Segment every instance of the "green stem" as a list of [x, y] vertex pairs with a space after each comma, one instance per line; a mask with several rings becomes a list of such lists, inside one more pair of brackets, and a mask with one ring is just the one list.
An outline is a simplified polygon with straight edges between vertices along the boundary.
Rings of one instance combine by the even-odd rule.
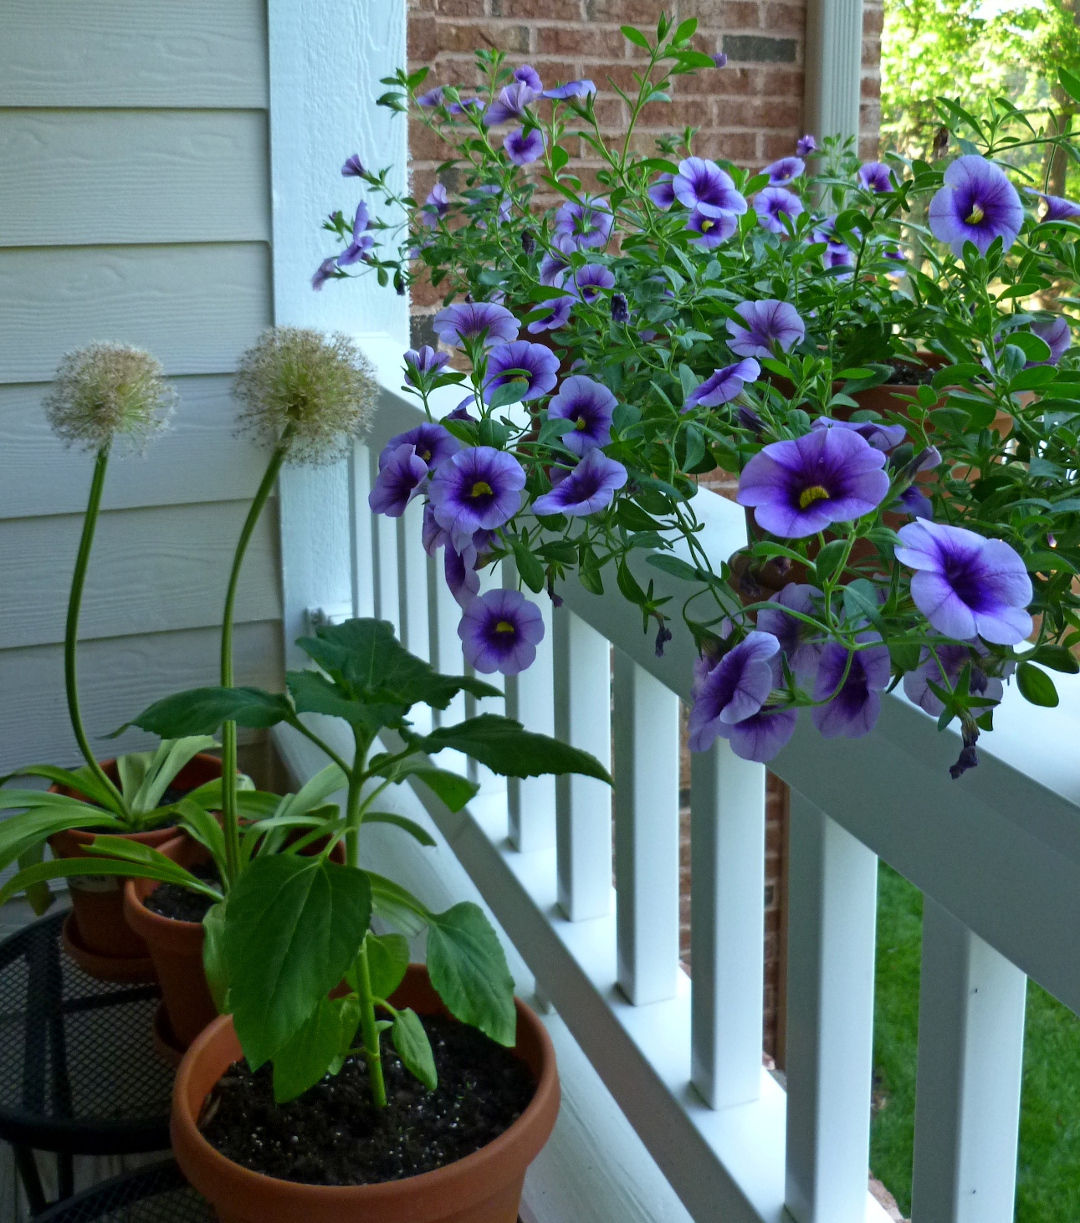
[[356, 964], [360, 1012], [360, 1025], [363, 1038], [364, 1053], [368, 1068], [373, 1102], [377, 1108], [386, 1108], [387, 1102], [378, 1033], [375, 1020], [375, 1000], [372, 991], [365, 936]]
[[358, 833], [360, 822], [361, 790], [362, 785], [361, 768], [355, 768], [350, 772], [346, 812], [346, 864], [355, 869], [359, 866], [359, 852]]
[[77, 743], [91, 773], [116, 799], [123, 814], [128, 815], [127, 805], [119, 789], [108, 777], [99, 764], [90, 746], [83, 724], [79, 702], [76, 663], [79, 619], [87, 569], [94, 539], [109, 457], [109, 447], [106, 443], [97, 455], [70, 591], [65, 632], [64, 653], [65, 686], [70, 721]]
[[[220, 674], [221, 686], [230, 689], [234, 684], [233, 655], [233, 624], [238, 581], [243, 561], [255, 527], [287, 455], [292, 429], [291, 424], [286, 427], [268, 465], [244, 523], [235, 552], [227, 590], [222, 624]], [[222, 804], [228, 885], [235, 881], [240, 867], [240, 841], [237, 808], [237, 751], [236, 722], [228, 721], [222, 725]]]

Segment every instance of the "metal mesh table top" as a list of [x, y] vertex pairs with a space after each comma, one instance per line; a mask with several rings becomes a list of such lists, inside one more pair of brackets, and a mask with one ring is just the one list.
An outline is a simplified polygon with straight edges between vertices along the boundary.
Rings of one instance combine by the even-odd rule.
[[65, 911], [36, 921], [0, 943], [0, 1138], [39, 1149], [91, 1154], [120, 1153], [166, 1149], [173, 1071], [154, 1050], [152, 1022], [161, 995], [155, 985], [128, 985], [95, 980], [78, 968], [63, 952], [60, 940]]
[[168, 1160], [104, 1182], [51, 1207], [35, 1218], [34, 1223], [169, 1223], [215, 1223], [215, 1215], [204, 1199], [188, 1185], [174, 1162]]

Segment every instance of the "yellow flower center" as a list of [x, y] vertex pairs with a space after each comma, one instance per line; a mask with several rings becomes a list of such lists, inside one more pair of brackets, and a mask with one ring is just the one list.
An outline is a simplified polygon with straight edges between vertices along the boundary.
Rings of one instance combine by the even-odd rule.
[[815, 502], [821, 500], [829, 500], [829, 494], [827, 490], [820, 485], [813, 485], [806, 488], [799, 494], [799, 505], [801, 509], [805, 509]]
[[505, 620], [500, 620], [495, 626], [495, 631], [498, 633], [513, 633], [515, 630], [514, 625]]
[[708, 219], [703, 219], [701, 223], [701, 228], [702, 232], [707, 232], [715, 226], [715, 222]]
[[417, 457], [419, 457], [426, 463], [430, 463], [432, 452], [429, 448], [428, 450], [417, 452]]
[[584, 431], [587, 427], [587, 422], [583, 417], [579, 417], [576, 421], [574, 426], [577, 431]]
[[971, 211], [966, 220], [967, 224], [975, 225], [981, 222], [985, 218], [985, 213], [978, 203], [973, 203]]
[[493, 491], [490, 485], [484, 481], [478, 481], [473, 484], [470, 495], [474, 498], [486, 495], [492, 495]]

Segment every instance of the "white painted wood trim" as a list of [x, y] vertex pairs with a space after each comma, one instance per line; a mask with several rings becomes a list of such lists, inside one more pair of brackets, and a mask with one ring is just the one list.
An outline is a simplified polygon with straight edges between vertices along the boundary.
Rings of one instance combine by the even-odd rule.
[[838, 135], [858, 138], [861, 92], [863, 0], [807, 0], [806, 16], [804, 129], [819, 138]]

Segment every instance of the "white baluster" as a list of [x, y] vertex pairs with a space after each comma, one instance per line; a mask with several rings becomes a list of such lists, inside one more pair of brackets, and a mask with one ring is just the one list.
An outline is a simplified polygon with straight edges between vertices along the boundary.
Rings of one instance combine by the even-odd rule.
[[617, 648], [614, 652], [614, 741], [615, 862], [617, 903], [618, 982], [625, 996], [637, 1006], [676, 996], [679, 949], [679, 698]]
[[[549, 735], [554, 735], [553, 650], [552, 603], [545, 593], [535, 599], [544, 618], [545, 634], [537, 649], [536, 658], [531, 667], [516, 676], [507, 676], [505, 711], [508, 716], [522, 722], [528, 730]], [[524, 852], [552, 847], [556, 842], [555, 779], [548, 775], [535, 778], [507, 778], [510, 841], [517, 850]], [[512, 590], [518, 587], [516, 569], [511, 559], [503, 562], [503, 585]]]
[[759, 1096], [762, 1067], [764, 955], [765, 766], [737, 758], [726, 741], [718, 739], [710, 750], [691, 755], [691, 951], [692, 973], [692, 1082], [713, 1109], [754, 1101]]
[[877, 856], [801, 795], [792, 790], [791, 813], [788, 936], [786, 1205], [797, 1223], [863, 1223], [866, 1214], [871, 1083]]
[[[556, 779], [558, 884], [559, 905], [571, 921], [606, 915], [610, 911], [612, 856], [610, 787], [597, 779], [567, 774]], [[555, 717], [555, 737], [592, 753], [608, 768], [610, 764], [610, 647], [608, 641], [565, 607], [557, 608], [553, 618]]]
[[[398, 525], [396, 520], [380, 513], [372, 517], [372, 557], [374, 578], [373, 587], [374, 616], [394, 622], [395, 630], [399, 632], [398, 555]], [[377, 475], [377, 457], [374, 451], [370, 451], [369, 479], [373, 482]]]
[[423, 505], [422, 500], [414, 498], [398, 520], [398, 609], [397, 616], [402, 644], [413, 654], [428, 661], [430, 649], [428, 614], [428, 559], [422, 543]]
[[[468, 778], [480, 786], [480, 793], [506, 793], [507, 780], [471, 758], [468, 762]], [[502, 695], [491, 697], [478, 697], [465, 693], [466, 716], [470, 718], [486, 713], [502, 714], [505, 710], [505, 701]], [[481, 594], [500, 587], [502, 582], [501, 566], [485, 568], [479, 573]], [[465, 667], [465, 672], [503, 693], [505, 689], [505, 677], [499, 672], [480, 674], [473, 671], [471, 667]]]
[[358, 617], [370, 617], [374, 615], [375, 601], [375, 580], [373, 554], [373, 516], [368, 504], [368, 497], [371, 487], [371, 454], [366, 446], [355, 444], [349, 460], [349, 482], [351, 541], [351, 570], [353, 614]]
[[912, 1204], [913, 1218], [920, 1223], [1013, 1223], [1026, 997], [1026, 975], [928, 896], [924, 902]]

